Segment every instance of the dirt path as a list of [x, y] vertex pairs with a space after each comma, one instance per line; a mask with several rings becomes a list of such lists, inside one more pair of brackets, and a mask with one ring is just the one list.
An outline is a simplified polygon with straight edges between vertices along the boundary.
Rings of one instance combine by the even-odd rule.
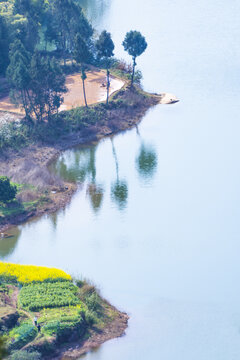
[[[102, 84], [106, 84], [106, 72], [102, 70], [95, 69], [88, 72], [87, 77], [85, 84], [88, 104], [92, 104], [106, 100], [106, 87], [102, 86]], [[80, 106], [84, 105], [84, 100], [83, 95], [81, 75], [79, 74], [74, 74], [66, 77], [66, 84], [68, 91], [64, 96], [64, 101], [60, 108], [60, 111], [67, 110]], [[9, 96], [5, 96], [0, 99], [0, 112], [5, 111], [17, 114], [24, 114], [24, 111], [20, 108], [11, 103]], [[115, 77], [111, 77], [110, 94], [120, 89], [124, 86], [124, 81], [119, 79]]]

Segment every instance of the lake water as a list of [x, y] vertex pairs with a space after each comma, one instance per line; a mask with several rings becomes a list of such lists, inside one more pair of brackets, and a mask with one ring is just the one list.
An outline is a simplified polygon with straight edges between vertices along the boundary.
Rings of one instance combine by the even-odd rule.
[[239, 163], [240, 143], [239, 103], [240, 99], [240, 25], [239, 20], [240, 2], [236, 0], [223, 1], [161, 0], [111, 0], [84, 1], [88, 14], [99, 31], [104, 28], [111, 32], [116, 45], [115, 55], [128, 60], [128, 55], [124, 53], [121, 44], [126, 31], [137, 28], [145, 35], [149, 45], [147, 51], [137, 62], [144, 75], [143, 84], [145, 89], [154, 92], [166, 91], [177, 95], [182, 101], [172, 106], [160, 105], [150, 110], [138, 127], [89, 147], [78, 148], [64, 152], [53, 167], [62, 177], [79, 182], [79, 189], [66, 209], [14, 229], [15, 237], [9, 240], [1, 240], [0, 257], [7, 261], [59, 267], [94, 281], [104, 296], [120, 309], [128, 312], [131, 317], [125, 337], [108, 342], [84, 358], [88, 360], [240, 360], [240, 233], [239, 228], [240, 210]]

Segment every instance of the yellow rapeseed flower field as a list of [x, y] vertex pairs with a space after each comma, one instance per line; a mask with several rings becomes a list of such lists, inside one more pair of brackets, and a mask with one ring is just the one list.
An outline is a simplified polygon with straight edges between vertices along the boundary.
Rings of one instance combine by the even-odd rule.
[[42, 282], [47, 280], [50, 281], [67, 280], [71, 280], [71, 276], [65, 272], [61, 270], [55, 268], [41, 267], [43, 266], [24, 265], [14, 264], [12, 263], [0, 262], [0, 276], [11, 276], [16, 278], [18, 282], [24, 284], [28, 284], [34, 282]]

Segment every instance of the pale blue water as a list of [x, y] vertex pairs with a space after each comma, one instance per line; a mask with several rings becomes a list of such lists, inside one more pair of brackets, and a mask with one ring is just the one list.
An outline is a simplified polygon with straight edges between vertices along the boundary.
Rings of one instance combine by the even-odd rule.
[[94, 147], [66, 151], [57, 162], [55, 170], [63, 176], [83, 183], [67, 208], [56, 215], [45, 217], [16, 229], [19, 233], [9, 244], [5, 239], [0, 246], [1, 258], [9, 261], [57, 266], [91, 279], [98, 285], [104, 296], [121, 309], [127, 311], [131, 317], [126, 336], [106, 343], [96, 351], [86, 356], [86, 360], [143, 360], [148, 359], [179, 360], [238, 360], [240, 356], [240, 233], [239, 228], [240, 204], [239, 176], [240, 130], [239, 117], [240, 27], [239, 23], [240, 3], [236, 1], [160, 1], [115, 0], [90, 2], [88, 12], [99, 29], [105, 28], [112, 32], [114, 39], [118, 45], [115, 52], [117, 56], [128, 59], [120, 44], [126, 31], [137, 28], [146, 36], [149, 46], [146, 52], [137, 62], [144, 75], [143, 85], [146, 90], [157, 92], [165, 91], [175, 93], [182, 101], [172, 106], [157, 106], [149, 111], [138, 128], [104, 141]]

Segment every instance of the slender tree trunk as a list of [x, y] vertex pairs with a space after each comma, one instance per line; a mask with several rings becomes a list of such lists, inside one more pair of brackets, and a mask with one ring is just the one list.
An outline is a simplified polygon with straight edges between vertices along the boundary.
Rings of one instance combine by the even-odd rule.
[[82, 77], [81, 75], [82, 79], [83, 91], [85, 106], [88, 107], [87, 102], [86, 95], [85, 86], [85, 82], [86, 74], [85, 74], [83, 66], [81, 67]]
[[19, 91], [21, 92], [21, 98], [22, 102], [26, 117], [28, 118], [29, 114], [28, 113], [28, 109], [27, 104], [25, 91], [23, 90]]
[[39, 120], [39, 117], [36, 111], [33, 103], [32, 102], [31, 97], [28, 90], [26, 91], [31, 107], [31, 109], [34, 113], [36, 117], [36, 120]]
[[133, 86], [134, 80], [135, 71], [136, 61], [136, 57], [133, 57], [133, 68], [131, 82], [131, 88]]
[[110, 72], [108, 68], [107, 69], [107, 98], [106, 102], [107, 106], [109, 102], [109, 96], [110, 82]]
[[64, 57], [64, 66], [66, 66], [66, 39], [64, 35], [63, 38], [63, 49], [64, 55], [63, 53]]
[[88, 107], [86, 98], [85, 85], [85, 81], [86, 80], [82, 79], [83, 88], [83, 92], [84, 96], [85, 106]]

